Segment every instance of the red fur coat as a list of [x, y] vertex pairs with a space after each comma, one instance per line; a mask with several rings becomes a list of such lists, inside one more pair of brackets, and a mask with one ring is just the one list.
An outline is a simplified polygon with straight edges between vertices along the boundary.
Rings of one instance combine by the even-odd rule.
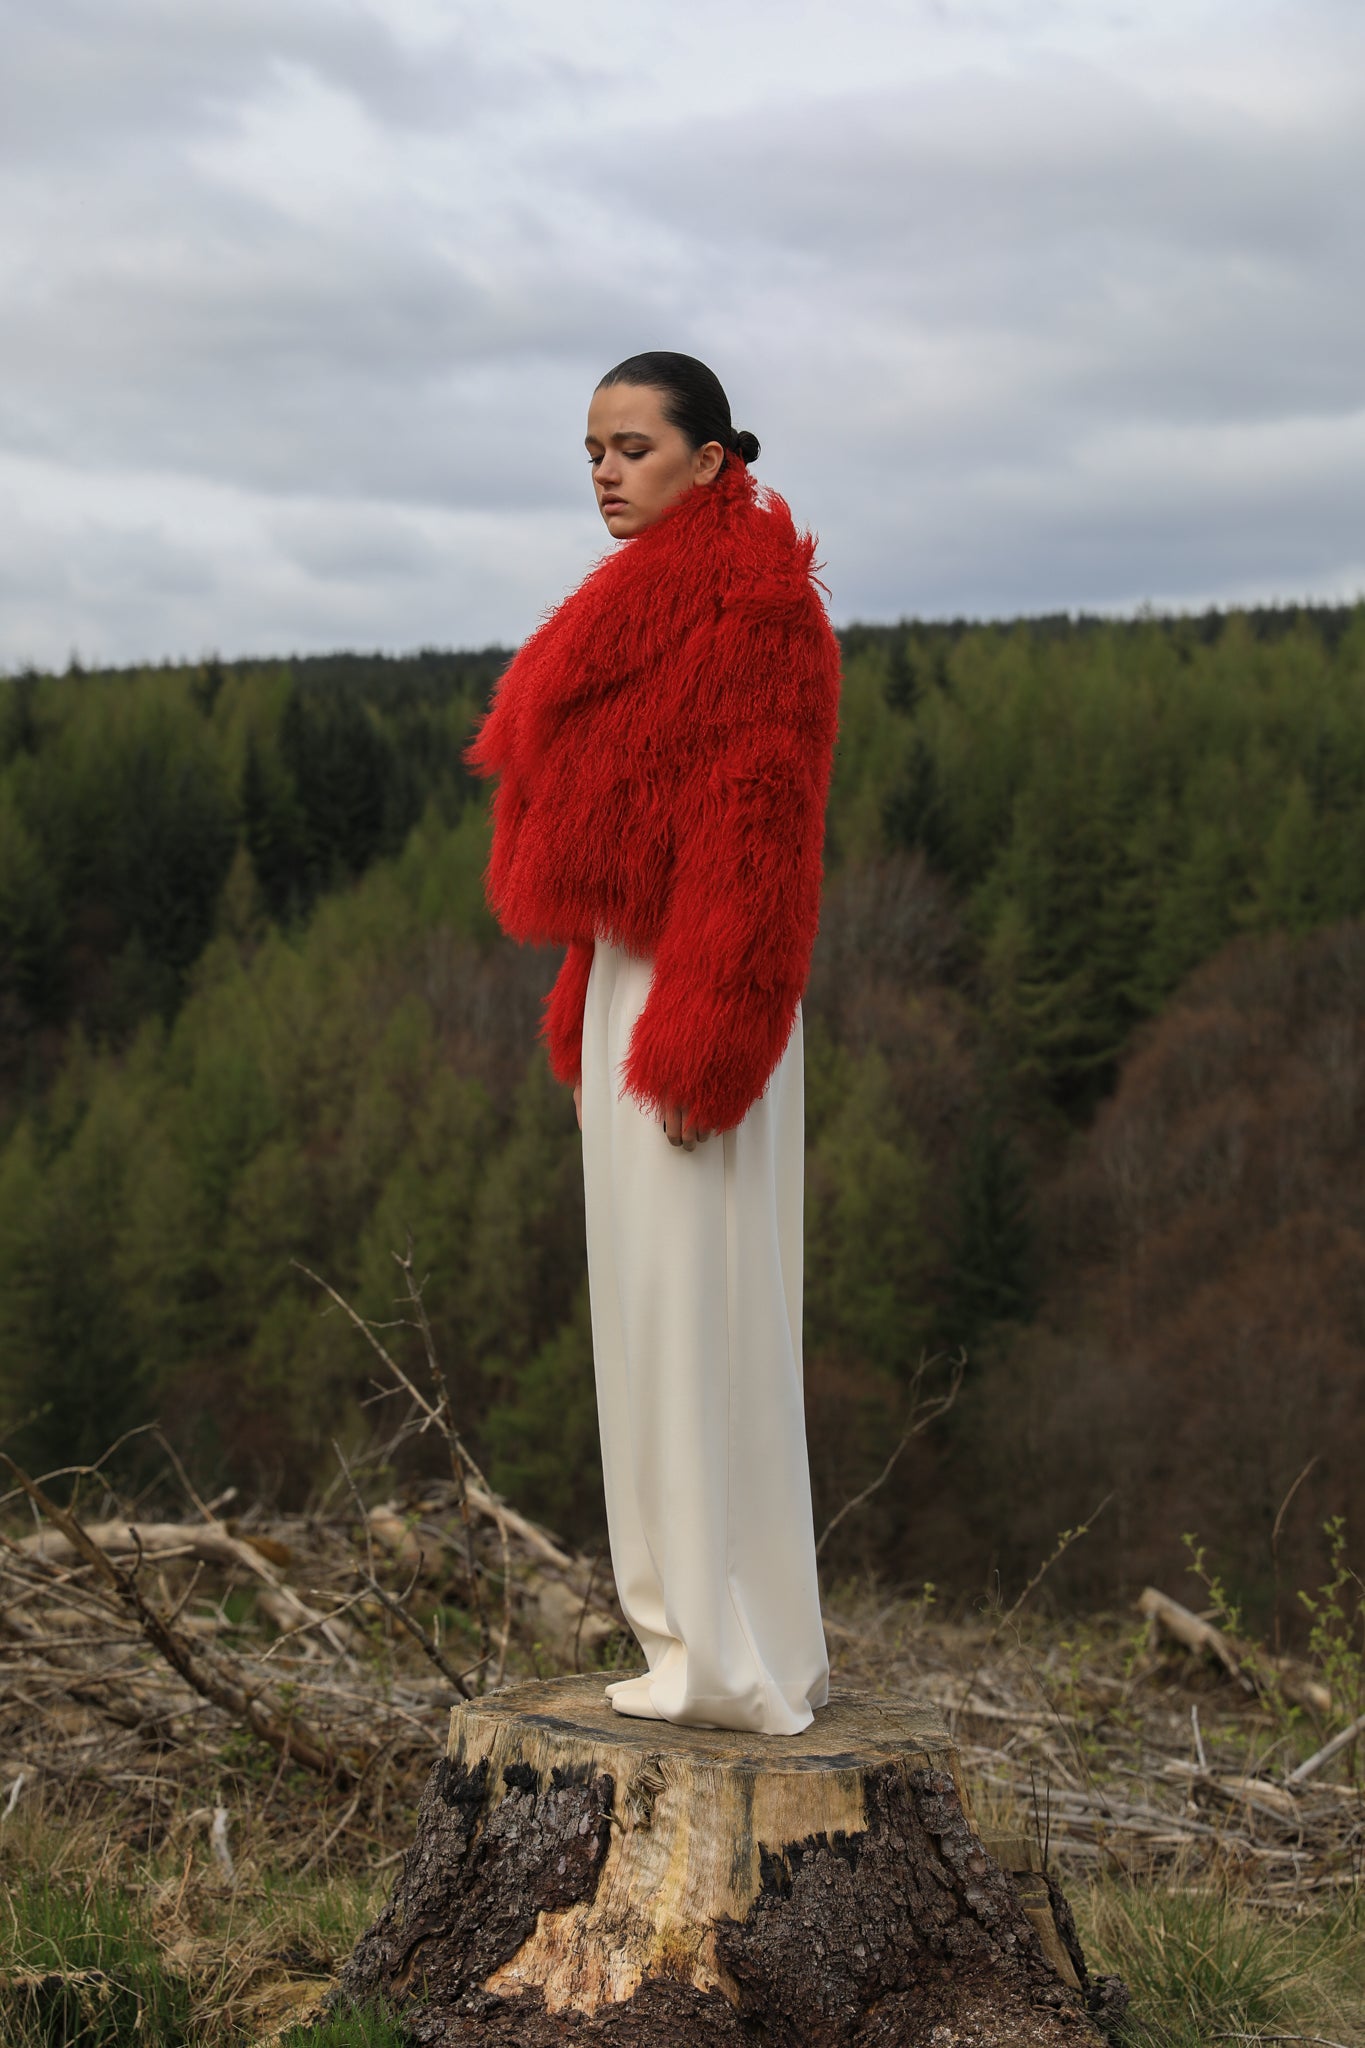
[[787, 504], [730, 456], [714, 483], [691, 488], [655, 522], [606, 557], [529, 637], [509, 666], [464, 757], [478, 773], [499, 775], [485, 890], [504, 930], [520, 941], [568, 943], [569, 950], [546, 1004], [542, 1030], [554, 1074], [566, 1083], [579, 1079], [584, 998], [597, 934], [653, 962], [650, 989], [621, 1065], [622, 1090], [658, 1114], [665, 1099], [682, 1104], [701, 1127], [733, 1128], [764, 1089], [788, 1042], [807, 978], [820, 907], [824, 818], [838, 714], [839, 650], [812, 576], [813, 537], [796, 532]]

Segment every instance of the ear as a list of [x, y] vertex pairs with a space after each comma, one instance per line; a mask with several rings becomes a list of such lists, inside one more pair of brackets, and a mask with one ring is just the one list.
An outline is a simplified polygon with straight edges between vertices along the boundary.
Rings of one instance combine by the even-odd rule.
[[723, 465], [725, 457], [724, 446], [718, 441], [713, 440], [705, 443], [694, 453], [694, 483], [708, 484], [715, 480]]

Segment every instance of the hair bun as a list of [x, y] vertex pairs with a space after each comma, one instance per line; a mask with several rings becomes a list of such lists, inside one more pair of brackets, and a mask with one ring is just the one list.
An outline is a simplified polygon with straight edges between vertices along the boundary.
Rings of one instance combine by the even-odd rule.
[[739, 430], [734, 435], [732, 444], [733, 450], [746, 466], [752, 464], [757, 458], [760, 452], [760, 443], [755, 435], [746, 430]]

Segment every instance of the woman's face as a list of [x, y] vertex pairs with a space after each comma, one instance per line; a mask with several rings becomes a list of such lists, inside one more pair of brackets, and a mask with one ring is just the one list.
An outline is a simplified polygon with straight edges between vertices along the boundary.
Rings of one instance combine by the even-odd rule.
[[600, 388], [592, 395], [585, 438], [599, 510], [613, 538], [632, 537], [654, 522], [669, 505], [694, 485], [712, 483], [723, 463], [725, 451], [719, 441], [709, 441], [694, 451], [680, 429], [664, 417], [662, 393], [656, 387], [619, 384]]

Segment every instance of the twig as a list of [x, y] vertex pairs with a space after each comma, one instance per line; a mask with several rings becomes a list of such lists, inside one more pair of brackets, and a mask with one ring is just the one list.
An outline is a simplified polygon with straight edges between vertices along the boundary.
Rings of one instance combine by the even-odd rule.
[[361, 1332], [393, 1375], [399, 1386], [406, 1391], [430, 1421], [436, 1422], [436, 1410], [402, 1370], [374, 1333], [374, 1325], [358, 1314], [338, 1291], [328, 1282], [295, 1257], [290, 1262], [327, 1292]]
[[158, 1424], [152, 1433], [172, 1464], [190, 1500], [205, 1522], [217, 1526], [217, 1520], [210, 1506], [203, 1501], [189, 1477], [178, 1455]]
[[[366, 1591], [380, 1602], [394, 1618], [415, 1640], [444, 1679], [465, 1699], [474, 1697], [462, 1676], [451, 1668], [436, 1642], [400, 1601], [393, 1598], [371, 1574], [356, 1566], [355, 1571]], [[401, 1599], [406, 1599], [416, 1581], [415, 1575]]]
[[1208, 1768], [1206, 1755], [1199, 1722], [1198, 1705], [1192, 1701], [1190, 1711], [1195, 1748], [1199, 1769], [1206, 1773]]
[[[367, 1513], [338, 1442], [333, 1439], [333, 1448], [340, 1463], [365, 1528], [369, 1568], [353, 1565], [353, 1571], [367, 1589], [418, 1643], [428, 1659], [463, 1699], [474, 1697], [463, 1679], [447, 1662], [439, 1646], [424, 1627], [410, 1614], [402, 1601], [396, 1601], [378, 1581], [373, 1570], [374, 1560]], [[420, 1566], [406, 1591], [411, 1591], [419, 1576]]]
[[406, 1255], [392, 1254], [403, 1272], [409, 1297], [414, 1305], [427, 1359], [428, 1369], [439, 1396], [439, 1411], [444, 1418], [443, 1429], [447, 1442], [464, 1534], [467, 1572], [479, 1630], [479, 1650], [486, 1655], [489, 1645], [488, 1627], [474, 1554], [472, 1522], [466, 1484], [467, 1451], [455, 1426], [453, 1405], [444, 1371], [440, 1363], [422, 1295], [422, 1286], [415, 1282], [413, 1271], [413, 1237], [408, 1229]]
[[[360, 1705], [371, 1717], [377, 1708], [406, 1723], [420, 1734], [424, 1744], [429, 1745], [433, 1738], [431, 1726], [391, 1698], [385, 1700], [372, 1693], [359, 1692], [322, 1680], [299, 1679], [296, 1683], [298, 1693], [319, 1693], [326, 1699], [347, 1701]], [[373, 1757], [367, 1757], [366, 1768], [373, 1762]]]
[[372, 1324], [360, 1315], [332, 1285], [296, 1258], [290, 1262], [325, 1290], [366, 1338], [386, 1366], [396, 1382], [422, 1412], [427, 1423], [437, 1428], [457, 1451], [468, 1473], [480, 1486], [498, 1530], [503, 1574], [503, 1625], [494, 1684], [501, 1685], [511, 1634], [511, 1559], [506, 1516], [483, 1473], [454, 1428], [453, 1422], [442, 1414], [448, 1402], [444, 1391], [439, 1392], [436, 1406], [418, 1388], [376, 1336]]
[[[264, 1584], [285, 1605], [290, 1614], [321, 1626], [327, 1635], [330, 1621], [309, 1607], [249, 1541], [232, 1535], [222, 1524], [159, 1524], [117, 1520], [81, 1525], [88, 1542], [101, 1554], [153, 1554], [162, 1562], [188, 1555], [213, 1564], [234, 1563]], [[18, 1548], [22, 1555], [55, 1561], [76, 1547], [63, 1525], [56, 1524], [22, 1540]], [[327, 1639], [340, 1655], [350, 1654], [342, 1636], [332, 1632]]]
[[879, 1490], [889, 1477], [901, 1455], [912, 1439], [912, 1431], [906, 1430], [891, 1453], [879, 1475], [869, 1484], [846, 1502], [829, 1521], [816, 1544], [816, 1556], [820, 1555], [829, 1537], [846, 1516], [864, 1503]]
[[943, 1353], [932, 1359], [921, 1358], [911, 1378], [909, 1418], [899, 1441], [877, 1477], [842, 1506], [827, 1524], [816, 1544], [816, 1556], [820, 1555], [828, 1538], [847, 1515], [863, 1504], [885, 1484], [902, 1453], [912, 1439], [923, 1432], [954, 1405], [961, 1386], [966, 1363], [966, 1350], [960, 1350], [952, 1366], [949, 1386], [944, 1393], [922, 1401], [919, 1397], [925, 1374]]
[[271, 1661], [279, 1651], [300, 1637], [305, 1637], [315, 1630], [327, 1630], [338, 1622], [366, 1596], [363, 1588], [334, 1606], [327, 1614], [319, 1614], [280, 1632], [264, 1651], [259, 1653], [259, 1661], [263, 1664]]
[[1076, 1527], [1062, 1532], [1051, 1555], [1041, 1564], [1002, 1618], [1000, 1626], [1005, 1626], [1014, 1618], [1051, 1568], [1077, 1540], [1089, 1533], [1095, 1522], [1114, 1497], [1112, 1490], [1101, 1501], [1086, 1520]]
[[466, 1473], [478, 1483], [486, 1499], [498, 1531], [502, 1568], [502, 1627], [493, 1687], [502, 1685], [511, 1635], [511, 1559], [507, 1518], [490, 1485], [456, 1430], [448, 1386], [437, 1356], [421, 1293], [412, 1275], [412, 1236], [408, 1232], [406, 1258], [393, 1254], [404, 1271], [410, 1297], [414, 1301], [432, 1380], [438, 1391], [438, 1405], [433, 1418], [448, 1444], [466, 1536], [467, 1558], [480, 1633], [481, 1661], [486, 1660], [489, 1644], [488, 1629], [474, 1562]]
[[1303, 1784], [1344, 1749], [1365, 1732], [1365, 1714], [1362, 1714], [1346, 1728], [1341, 1731], [1318, 1751], [1287, 1776], [1285, 1783], [1292, 1787]]
[[[1087, 1519], [1075, 1527], [1061, 1532], [1053, 1551], [1038, 1568], [1009, 1609], [997, 1618], [971, 1672], [957, 1708], [950, 1710], [950, 1731], [955, 1732], [958, 1719], [964, 1711], [984, 1662], [1005, 1627], [1011, 1622], [1051, 1568], [1075, 1542], [1089, 1532], [1095, 1521], [1113, 1497], [1112, 1491], [1099, 1504]], [[1055, 1709], [1045, 1688], [1035, 1678], [1045, 1702], [1055, 1714]], [[1085, 1766], [1085, 1776], [1091, 1775]]]
[[112, 1563], [75, 1518], [60, 1507], [4, 1452], [0, 1457], [32, 1502], [95, 1569], [131, 1614], [160, 1656], [192, 1690], [225, 1710], [276, 1749], [286, 1746], [295, 1761], [327, 1777], [350, 1779], [354, 1769], [333, 1754], [324, 1737], [275, 1718], [260, 1691], [254, 1692], [228, 1669], [200, 1654], [144, 1597], [134, 1577]]
[[1279, 1538], [1284, 1517], [1298, 1489], [1319, 1460], [1318, 1454], [1314, 1454], [1306, 1463], [1290, 1487], [1279, 1507], [1272, 1530], [1271, 1539], [1273, 1591], [1272, 1590], [1274, 1652], [1277, 1657], [1281, 1654], [1282, 1643], [1280, 1607], [1280, 1583]]
[[174, 1624], [187, 1606], [202, 1575], [204, 1568], [203, 1560], [197, 1562], [188, 1584], [166, 1617], [168, 1625]]
[[327, 1835], [316, 1851], [291, 1875], [298, 1877], [305, 1875], [315, 1867], [349, 1825], [360, 1803], [361, 1792], [357, 1791], [340, 1819]]
[[[56, 1478], [70, 1477], [78, 1479], [98, 1475], [105, 1464], [128, 1442], [140, 1435], [148, 1433], [157, 1426], [150, 1422], [131, 1427], [121, 1435], [91, 1464], [82, 1464], [56, 1468], [42, 1475], [39, 1483], [45, 1486]], [[0, 1497], [0, 1509], [19, 1499], [22, 1489], [16, 1489]]]

